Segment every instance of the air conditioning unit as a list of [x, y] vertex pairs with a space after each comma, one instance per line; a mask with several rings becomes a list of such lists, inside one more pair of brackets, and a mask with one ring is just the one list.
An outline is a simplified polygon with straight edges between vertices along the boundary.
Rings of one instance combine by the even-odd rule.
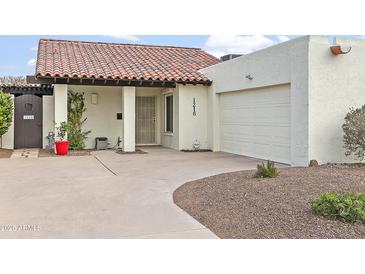
[[96, 137], [95, 140], [96, 140], [96, 144], [95, 146], [96, 150], [106, 150], [108, 147], [108, 138], [106, 137]]
[[225, 55], [221, 57], [220, 56], [220, 61], [222, 61], [222, 62], [226, 61], [242, 56], [242, 54], [229, 54]]

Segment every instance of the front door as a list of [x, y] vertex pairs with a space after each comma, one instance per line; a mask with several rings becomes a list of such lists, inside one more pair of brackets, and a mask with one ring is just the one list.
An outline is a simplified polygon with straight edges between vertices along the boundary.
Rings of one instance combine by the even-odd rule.
[[42, 98], [35, 95], [30, 95], [28, 94], [15, 97], [14, 106], [14, 148], [42, 148]]
[[152, 96], [136, 96], [136, 115], [135, 119], [136, 119], [135, 123], [136, 145], [143, 145], [156, 144], [156, 97]]

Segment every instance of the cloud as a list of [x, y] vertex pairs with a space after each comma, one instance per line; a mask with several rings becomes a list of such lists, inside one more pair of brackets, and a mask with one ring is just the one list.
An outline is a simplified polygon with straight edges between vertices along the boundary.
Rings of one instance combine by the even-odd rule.
[[29, 66], [33, 66], [32, 67], [36, 65], [36, 59], [31, 59], [27, 61], [27, 65]]
[[124, 40], [136, 42], [141, 40], [140, 39], [138, 36], [132, 35], [112, 35], [109, 37], [115, 38], [113, 39]]
[[274, 44], [274, 41], [262, 35], [243, 36], [235, 35], [228, 35], [226, 36], [210, 36], [206, 42], [205, 45], [206, 50], [214, 55], [224, 53], [224, 54], [235, 53], [247, 54], [260, 49], [268, 47]]
[[38, 46], [34, 46], [29, 49], [32, 51], [37, 51], [38, 50]]
[[265, 48], [272, 46], [277, 43], [286, 41], [291, 40], [286, 36], [276, 36], [277, 40], [273, 40], [263, 35], [238, 35], [216, 36], [213, 35], [209, 37], [205, 44], [204, 49], [208, 52], [217, 57], [227, 54], [246, 54]]
[[290, 38], [286, 36], [278, 35], [277, 38], [280, 43], [282, 42], [286, 42], [286, 41], [290, 40]]

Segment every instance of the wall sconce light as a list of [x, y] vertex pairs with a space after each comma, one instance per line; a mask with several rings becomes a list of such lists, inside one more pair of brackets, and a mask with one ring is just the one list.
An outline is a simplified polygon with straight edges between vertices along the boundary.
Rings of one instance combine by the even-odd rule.
[[349, 45], [342, 45], [337, 43], [337, 38], [335, 37], [333, 41], [333, 45], [329, 47], [333, 55], [348, 54], [351, 50], [353, 48]]
[[244, 77], [250, 80], [253, 80], [253, 77], [249, 74], [248, 74]]
[[91, 104], [96, 105], [98, 104], [98, 94], [96, 93], [92, 93], [91, 96]]
[[332, 53], [332, 54], [337, 55], [342, 54], [346, 54], [350, 52], [352, 48], [351, 46], [334, 45], [330, 47], [330, 49]]

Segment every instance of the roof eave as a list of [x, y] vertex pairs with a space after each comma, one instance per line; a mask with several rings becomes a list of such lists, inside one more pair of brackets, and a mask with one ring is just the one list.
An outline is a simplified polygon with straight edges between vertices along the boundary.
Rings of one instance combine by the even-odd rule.
[[58, 84], [81, 85], [87, 85], [110, 86], [134, 86], [153, 87], [172, 88], [176, 87], [176, 84], [184, 84], [182, 85], [190, 84], [197, 85], [199, 84], [207, 86], [211, 85], [212, 81], [208, 80], [195, 80], [181, 81], [183, 80], [175, 81], [157, 80], [135, 79], [126, 79], [94, 78], [90, 78], [82, 77], [84, 78], [74, 77], [61, 77], [43, 76], [40, 75], [36, 76], [27, 76], [27, 83], [38, 84]]

